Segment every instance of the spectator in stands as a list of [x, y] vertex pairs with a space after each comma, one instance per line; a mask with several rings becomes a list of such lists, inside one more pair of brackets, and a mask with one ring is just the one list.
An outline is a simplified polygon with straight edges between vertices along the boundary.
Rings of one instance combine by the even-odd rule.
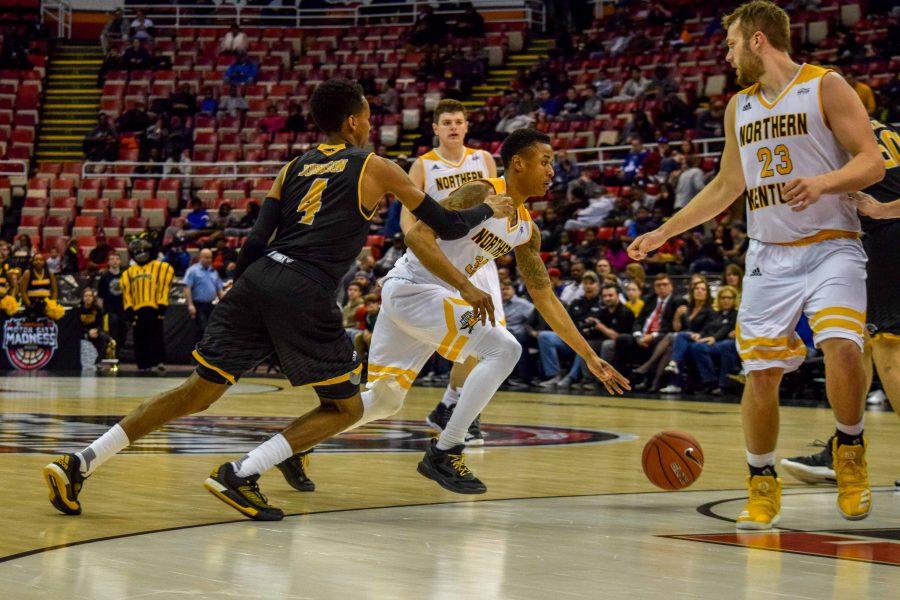
[[700, 388], [714, 395], [720, 395], [731, 386], [728, 376], [738, 370], [740, 362], [735, 343], [737, 312], [740, 300], [740, 293], [732, 286], [724, 286], [719, 290], [716, 302], [718, 309], [699, 339], [690, 348], [690, 355], [698, 371], [700, 380]]
[[693, 128], [695, 123], [695, 119], [693, 111], [677, 94], [672, 93], [664, 97], [662, 108], [658, 113], [656, 122], [658, 127], [666, 131], [684, 131]]
[[635, 136], [639, 137], [642, 142], [646, 141], [652, 141], [654, 134], [654, 127], [650, 122], [646, 112], [643, 110], [635, 110], [632, 114], [632, 119], [626, 123], [621, 132], [619, 142], [624, 144]]
[[166, 144], [169, 133], [166, 120], [163, 115], [159, 115], [154, 123], [148, 126], [144, 131], [140, 139], [141, 160], [147, 161], [152, 149], [156, 149], [158, 154]]
[[650, 96], [655, 96], [658, 98], [664, 98], [679, 91], [679, 84], [670, 72], [668, 68], [662, 65], [657, 65], [654, 69], [654, 74], [645, 90], [645, 95]]
[[633, 280], [626, 285], [625, 293], [626, 299], [625, 305], [633, 314], [636, 319], [641, 313], [645, 303], [642, 297], [643, 295], [643, 286], [636, 281]]
[[267, 108], [266, 116], [260, 119], [259, 123], [260, 131], [273, 134], [281, 131], [285, 129], [286, 123], [285, 117], [279, 114], [277, 106], [274, 104], [270, 104]]
[[560, 301], [567, 306], [584, 295], [584, 289], [582, 279], [586, 269], [584, 263], [580, 261], [576, 261], [571, 263], [569, 271], [570, 278], [561, 291], [559, 295]]
[[291, 132], [300, 132], [306, 130], [306, 120], [303, 114], [303, 110], [301, 105], [297, 103], [291, 103], [288, 110], [289, 113], [285, 125], [284, 130]]
[[702, 111], [697, 118], [696, 128], [700, 138], [719, 138], [724, 136], [724, 125], [725, 103], [721, 100], [717, 100], [712, 103], [709, 109]]
[[150, 52], [143, 46], [140, 38], [135, 37], [131, 39], [131, 45], [125, 51], [122, 58], [122, 66], [126, 71], [142, 70], [150, 69], [153, 63], [153, 58]]
[[236, 60], [226, 71], [224, 78], [224, 83], [234, 85], [245, 85], [255, 83], [258, 76], [259, 69], [257, 64], [245, 53], [239, 53]]
[[602, 112], [603, 104], [602, 100], [598, 95], [594, 87], [587, 87], [585, 90], [585, 97], [581, 112], [585, 118], [592, 119]]
[[380, 298], [376, 293], [368, 294], [364, 297], [365, 311], [365, 329], [358, 335], [354, 338], [354, 344], [361, 359], [365, 359], [367, 357], [372, 335], [380, 310]]
[[219, 108], [219, 102], [215, 97], [215, 93], [213, 87], [207, 87], [204, 92], [204, 97], [200, 104], [199, 109], [202, 114], [210, 116], [215, 116]]
[[[534, 313], [534, 305], [524, 298], [517, 296], [515, 286], [511, 280], [507, 279], [501, 282], [501, 294], [506, 320], [506, 329], [517, 339], [524, 350], [532, 344], [526, 326], [531, 320]], [[526, 387], [534, 377], [528, 351], [523, 351], [513, 373], [513, 378], [509, 382], [512, 387]]]
[[400, 99], [399, 94], [396, 88], [397, 83], [395, 77], [390, 77], [385, 83], [382, 91], [380, 97], [382, 101], [382, 105], [387, 112], [391, 114], [395, 114], [399, 112], [400, 108]]
[[553, 176], [551, 190], [558, 192], [567, 190], [569, 183], [577, 179], [580, 175], [580, 169], [574, 161], [569, 156], [565, 150], [561, 150], [557, 152], [553, 166], [554, 175]]
[[[608, 216], [613, 209], [616, 201], [615, 197], [607, 193], [605, 188], [601, 186], [597, 186], [596, 191], [596, 195], [588, 198], [588, 206], [580, 209], [576, 211], [574, 219], [567, 220], [564, 227], [566, 231], [571, 231], [602, 226]], [[569, 189], [574, 193], [583, 194], [587, 186]]]
[[604, 255], [604, 259], [608, 261], [612, 267], [613, 274], [624, 271], [627, 266], [632, 262], [623, 243], [622, 237], [613, 237], [608, 243]]
[[361, 332], [357, 315], [358, 311], [364, 304], [363, 293], [363, 289], [361, 285], [352, 281], [347, 288], [347, 299], [341, 309], [344, 328], [353, 342], [357, 336]]
[[175, 275], [180, 277], [184, 275], [191, 262], [191, 258], [186, 249], [186, 241], [183, 235], [176, 235], [165, 250], [162, 261], [172, 266]]
[[26, 310], [37, 300], [49, 300], [56, 301], [58, 297], [58, 292], [56, 276], [46, 268], [46, 260], [43, 254], [38, 252], [33, 254], [29, 268], [24, 269], [19, 284], [21, 297]]
[[421, 15], [411, 29], [409, 40], [412, 45], [420, 47], [431, 45], [441, 45], [447, 34], [447, 25], [445, 19], [435, 14], [433, 7], [426, 5], [422, 7]]
[[12, 269], [18, 269], [21, 274], [31, 266], [32, 258], [35, 254], [35, 250], [30, 236], [26, 234], [20, 234], [15, 239], [10, 253], [9, 266]]
[[559, 117], [563, 119], [576, 120], [583, 118], [583, 99], [579, 97], [577, 90], [573, 87], [569, 87], [566, 91], [566, 94], [559, 113]]
[[522, 91], [521, 98], [515, 106], [516, 112], [521, 115], [526, 115], [535, 112], [540, 107], [540, 103], [536, 99], [534, 93], [531, 89], [526, 89]]
[[852, 71], [848, 70], [844, 77], [847, 81], [856, 92], [866, 109], [870, 115], [874, 113], [876, 108], [876, 104], [874, 94], [871, 87], [867, 84], [857, 79], [856, 74]]
[[239, 54], [244, 53], [248, 50], [249, 44], [249, 39], [237, 23], [231, 25], [229, 30], [221, 40], [218, 49], [220, 54]]
[[454, 35], [463, 38], [483, 38], [485, 33], [485, 28], [484, 19], [475, 8], [471, 2], [466, 2], [463, 15], [459, 16], [454, 31]]
[[48, 250], [48, 256], [46, 260], [47, 268], [52, 274], [56, 275], [60, 273], [62, 269], [61, 259], [58, 248], [54, 245]]
[[87, 286], [82, 292], [82, 299], [78, 309], [83, 341], [91, 345], [96, 352], [96, 356], [92, 364], [81, 364], [82, 369], [94, 369], [106, 355], [110, 340], [110, 336], [103, 330], [104, 314], [102, 307], [97, 301], [95, 291]]
[[675, 181], [675, 197], [674, 208], [677, 210], [687, 205], [705, 186], [705, 180], [703, 172], [700, 168], [700, 157], [696, 155], [685, 156], [680, 154], [678, 159], [681, 164], [681, 169], [672, 173], [672, 177], [678, 177]]
[[728, 264], [725, 268], [723, 276], [723, 284], [734, 288], [739, 292], [741, 291], [744, 272], [742, 268], [736, 264]]
[[515, 104], [510, 104], [502, 108], [500, 114], [501, 118], [495, 128], [496, 133], [507, 134], [519, 129], [529, 127], [534, 124], [535, 120], [533, 114], [529, 113], [519, 113]]
[[360, 77], [357, 79], [357, 83], [363, 88], [364, 94], [367, 97], [376, 95], [378, 93], [376, 77], [375, 71], [372, 69], [365, 69]]
[[165, 141], [163, 152], [165, 157], [177, 157], [182, 155], [184, 150], [190, 145], [192, 137], [191, 130], [185, 125], [185, 120], [177, 116], [172, 116], [169, 123], [168, 135]]
[[577, 258], [587, 264], [592, 264], [597, 256], [601, 247], [601, 242], [597, 238], [595, 228], [589, 228], [584, 231], [583, 238], [576, 248], [574, 253]]
[[114, 71], [122, 69], [122, 59], [116, 47], [110, 47], [107, 51], [98, 73], [97, 87], [103, 87], [107, 75], [110, 71]]
[[573, 204], [573, 193], [577, 190], [581, 190], [585, 199], [593, 199], [602, 196], [606, 193], [606, 188], [595, 182], [593, 178], [591, 170], [587, 169], [581, 170], [578, 178], [568, 183], [567, 190], [567, 200], [568, 204]]
[[102, 30], [100, 39], [103, 52], [107, 54], [115, 42], [127, 40], [129, 33], [129, 26], [127, 21], [124, 17], [122, 9], [115, 9], [111, 15], [110, 19], [104, 26]]
[[227, 202], [223, 202], [219, 207], [217, 213], [210, 221], [210, 226], [215, 232], [219, 232], [222, 236], [227, 229], [236, 227], [238, 222], [232, 214], [232, 206]]
[[244, 112], [249, 111], [249, 106], [240, 88], [232, 83], [229, 87], [228, 94], [220, 98], [218, 107], [218, 111], [233, 117], [239, 117]]
[[680, 148], [680, 153], [685, 156], [689, 156], [694, 155], [697, 153], [695, 146], [691, 140], [686, 139], [682, 141]]
[[116, 128], [119, 133], [132, 133], [143, 132], [154, 123], [146, 111], [146, 108], [143, 102], [137, 101], [132, 108], [124, 112], [118, 119], [116, 123]]
[[155, 27], [153, 21], [147, 17], [143, 10], [137, 10], [135, 19], [131, 21], [130, 30], [130, 34], [132, 38], [136, 38], [140, 40], [145, 40], [149, 42], [152, 42], [155, 36]]
[[558, 115], [562, 106], [560, 99], [551, 94], [551, 89], [545, 87], [539, 94], [540, 105], [539, 110], [548, 117], [554, 117]]
[[597, 92], [597, 94], [601, 99], [610, 98], [614, 94], [616, 82], [611, 78], [606, 70], [603, 70], [598, 74], [597, 79], [592, 83]]
[[205, 235], [208, 231], [210, 227], [210, 217], [201, 200], [195, 199], [191, 201], [191, 210], [186, 217], [186, 229], [193, 231], [196, 234]]
[[254, 201], [249, 203], [247, 206], [247, 211], [243, 217], [238, 222], [236, 227], [227, 229], [224, 231], [226, 236], [240, 237], [248, 235], [259, 215], [260, 211], [260, 207], [258, 203]]
[[649, 154], [649, 151], [644, 148], [641, 137], [637, 135], [632, 135], [629, 141], [631, 149], [626, 156], [622, 166], [619, 170], [619, 178], [622, 183], [626, 184], [630, 184], [639, 173], [644, 162]]
[[94, 161], [113, 161], [117, 159], [118, 153], [118, 135], [114, 126], [110, 123], [109, 118], [105, 113], [99, 113], [97, 125], [85, 136], [83, 143], [83, 150], [87, 159]]
[[[730, 225], [730, 232], [732, 240], [732, 248], [725, 250], [724, 254], [726, 259], [737, 265], [744, 265], [744, 257], [749, 247], [749, 239], [747, 235], [746, 226], [740, 222], [735, 222]], [[740, 285], [737, 285], [738, 290], [741, 289]], [[735, 285], [730, 282], [729, 285]]]
[[[539, 356], [543, 373], [546, 379], [539, 384], [543, 388], [554, 387], [569, 388], [574, 381], [580, 380], [583, 361], [578, 360], [573, 350], [553, 331], [541, 331], [538, 335]], [[582, 277], [583, 296], [573, 301], [568, 308], [569, 315], [587, 342], [599, 342], [603, 340], [603, 335], [595, 325], [601, 313], [602, 308], [600, 300], [600, 277], [594, 271], [586, 271]], [[573, 358], [573, 364], [567, 373], [563, 375], [560, 363], [560, 355]]]
[[375, 271], [377, 275], [381, 276], [387, 273], [396, 263], [406, 250], [402, 233], [395, 233], [391, 239], [391, 244], [380, 259], [376, 263]]
[[681, 301], [673, 296], [671, 279], [666, 274], [659, 274], [654, 281], [655, 297], [647, 301], [640, 316], [635, 320], [633, 335], [621, 336], [616, 339], [614, 364], [619, 371], [630, 371], [631, 365], [639, 362], [643, 363], [651, 356], [656, 346], [667, 334], [671, 332], [674, 315]]
[[213, 303], [224, 295], [223, 284], [218, 272], [212, 266], [213, 255], [211, 250], [207, 248], [200, 250], [198, 262], [188, 268], [184, 280], [185, 287], [184, 291], [190, 318], [194, 320], [195, 326], [195, 341], [199, 341], [203, 335], [214, 307]]
[[62, 274], [77, 275], [86, 268], [86, 261], [79, 243], [77, 239], [71, 239], [65, 249], [62, 259], [63, 266], [62, 270]]
[[213, 256], [212, 266], [219, 274], [221, 278], [225, 281], [233, 278], [233, 270], [238, 257], [238, 252], [233, 248], [229, 247], [228, 240], [224, 237], [217, 237], [215, 241], [215, 249]]
[[659, 164], [658, 175], [662, 180], [666, 180], [672, 172], [678, 168], [679, 164], [674, 155], [674, 150], [670, 147], [668, 138], [664, 137], [660, 137], [657, 141], [656, 153], [659, 158]]
[[[621, 335], [631, 335], [635, 316], [633, 312], [621, 301], [618, 287], [612, 283], [603, 283], [601, 290], [601, 299], [603, 307], [598, 317], [590, 317], [586, 320], [593, 325], [603, 336], [596, 339], [589, 340], [589, 344], [603, 359], [611, 363], [614, 358], [615, 340]], [[589, 378], [587, 370], [582, 367], [582, 373]]]
[[120, 279], [122, 274], [121, 263], [121, 258], [116, 251], [110, 251], [107, 260], [107, 268], [100, 273], [97, 284], [97, 294], [101, 302], [103, 310], [107, 320], [107, 330], [116, 344], [117, 349], [121, 349], [126, 341], [128, 330], [128, 322], [125, 316]]
[[[166, 160], [163, 169], [163, 173], [167, 175], [178, 175], [176, 174], [188, 175], [191, 173], [190, 162], [191, 164], [190, 151], [185, 148], [178, 154], [170, 154]], [[183, 186], [182, 193], [182, 197], [188, 196], [190, 192], [189, 186]]]
[[197, 97], [191, 88], [191, 84], [187, 82], [183, 82], [175, 93], [170, 97], [171, 103], [170, 111], [172, 115], [179, 117], [183, 120], [194, 116], [197, 110]]
[[635, 100], [643, 96], [650, 82], [642, 76], [641, 69], [635, 67], [631, 69], [629, 79], [623, 85], [619, 92], [618, 96], [613, 99], [617, 100]]

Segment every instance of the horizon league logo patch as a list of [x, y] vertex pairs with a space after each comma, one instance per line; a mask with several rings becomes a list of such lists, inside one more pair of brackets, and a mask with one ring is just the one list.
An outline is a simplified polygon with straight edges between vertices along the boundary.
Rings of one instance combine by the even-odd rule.
[[7, 319], [3, 325], [2, 346], [10, 363], [17, 369], [27, 371], [40, 369], [48, 364], [52, 358], [58, 346], [58, 327], [55, 322], [45, 317], [34, 320], [30, 320], [24, 317]]
[[[195, 416], [177, 420], [146, 436], [123, 452], [134, 454], [211, 454], [246, 453], [294, 421], [293, 417]], [[61, 415], [34, 413], [5, 413], [0, 416], [0, 453], [39, 453], [58, 454], [78, 451], [93, 441], [121, 419], [119, 415]], [[369, 453], [424, 452], [433, 438], [434, 432], [421, 421], [389, 420], [371, 423], [316, 446], [316, 452], [335, 453]], [[486, 434], [486, 447], [542, 446], [629, 441], [635, 436], [597, 430], [542, 426], [482, 424], [482, 429]]]
[[474, 310], [469, 310], [460, 315], [459, 326], [460, 331], [464, 330], [468, 330], [467, 333], [471, 335], [475, 327], [480, 321], [474, 317]]

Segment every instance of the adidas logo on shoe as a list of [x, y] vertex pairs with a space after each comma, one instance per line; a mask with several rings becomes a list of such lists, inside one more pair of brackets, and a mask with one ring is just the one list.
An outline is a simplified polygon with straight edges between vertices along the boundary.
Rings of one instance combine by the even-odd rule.
[[762, 274], [759, 268], [757, 267], [751, 272], [749, 276], [753, 277], [754, 276], [762, 276]]

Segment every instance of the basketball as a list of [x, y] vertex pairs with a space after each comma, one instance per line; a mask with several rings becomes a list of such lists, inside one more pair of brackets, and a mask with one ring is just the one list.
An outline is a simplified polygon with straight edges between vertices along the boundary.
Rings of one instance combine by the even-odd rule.
[[704, 461], [703, 452], [698, 441], [688, 433], [678, 430], [667, 430], [654, 435], [644, 447], [642, 455], [642, 465], [644, 473], [651, 483], [664, 490], [675, 490], [687, 488], [701, 475]]

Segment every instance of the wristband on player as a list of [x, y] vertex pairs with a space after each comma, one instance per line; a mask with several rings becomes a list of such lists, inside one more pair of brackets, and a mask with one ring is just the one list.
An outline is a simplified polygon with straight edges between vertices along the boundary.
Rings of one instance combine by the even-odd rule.
[[433, 229], [442, 240], [453, 240], [462, 238], [472, 229], [493, 216], [493, 209], [486, 204], [482, 203], [470, 208], [459, 211], [448, 210], [426, 194], [419, 206], [410, 212], [415, 216]]

